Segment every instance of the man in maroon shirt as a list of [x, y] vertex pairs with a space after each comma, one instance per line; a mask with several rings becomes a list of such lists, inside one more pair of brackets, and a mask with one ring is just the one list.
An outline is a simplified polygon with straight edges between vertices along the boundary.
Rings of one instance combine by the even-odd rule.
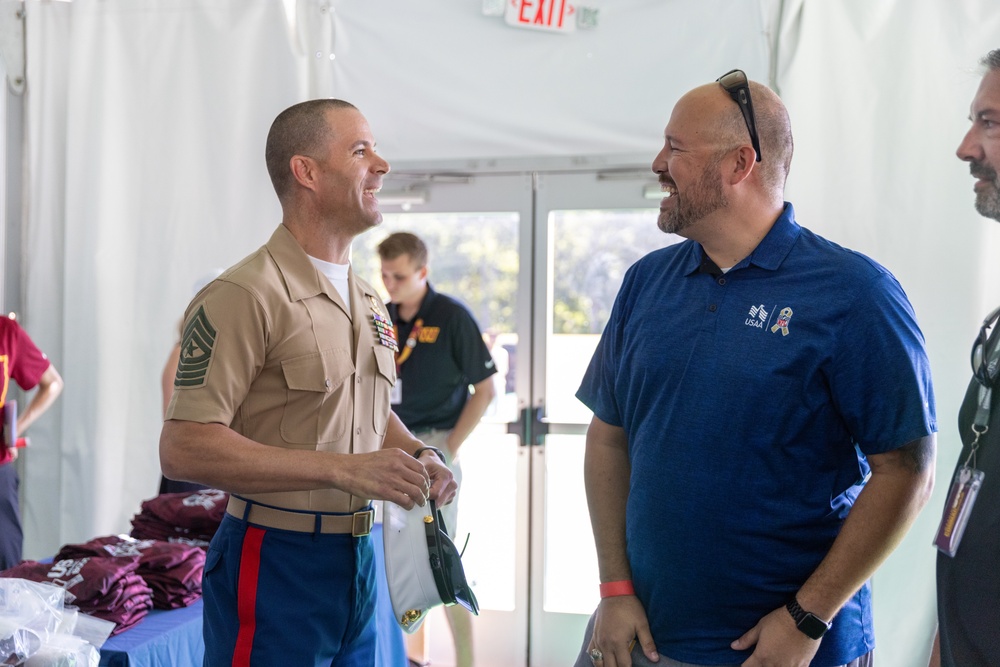
[[[39, 388], [23, 411], [17, 415], [16, 433], [23, 433], [55, 400], [63, 389], [63, 381], [56, 369], [12, 317], [0, 317], [0, 409], [6, 404], [12, 379], [25, 391]], [[22, 532], [18, 499], [19, 480], [13, 462], [17, 455], [17, 449], [13, 447], [8, 448], [3, 445], [4, 440], [0, 439], [0, 474], [0, 570], [9, 568], [20, 562], [22, 550]]]

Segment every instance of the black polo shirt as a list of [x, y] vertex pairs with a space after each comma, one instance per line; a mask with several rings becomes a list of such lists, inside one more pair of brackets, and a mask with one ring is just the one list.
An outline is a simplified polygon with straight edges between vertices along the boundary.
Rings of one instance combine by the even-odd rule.
[[[975, 467], [986, 473], [957, 552], [953, 558], [941, 553], [937, 554], [937, 589], [941, 658], [941, 667], [995, 667], [1000, 664], [1000, 635], [997, 628], [1000, 615], [1000, 528], [1000, 388], [993, 390], [988, 430], [980, 439]], [[970, 383], [958, 415], [959, 433], [963, 446], [956, 468], [962, 465], [969, 456], [972, 439], [971, 427], [978, 405], [980, 385], [974, 378]], [[988, 346], [989, 351], [1000, 343], [1000, 336], [994, 331]], [[951, 477], [938, 479], [938, 485], [947, 484], [950, 489], [955, 473]]]
[[[411, 431], [429, 429], [450, 429], [454, 427], [469, 396], [469, 385], [476, 384], [496, 373], [495, 365], [477, 324], [470, 311], [455, 299], [435, 291], [428, 282], [428, 291], [413, 321], [404, 321], [399, 318], [397, 304], [387, 304], [389, 314], [396, 327], [400, 350], [397, 356], [397, 374], [402, 384], [402, 400], [392, 408]], [[417, 321], [422, 322], [415, 346], [402, 364], [398, 363], [404, 354], [406, 343]]]

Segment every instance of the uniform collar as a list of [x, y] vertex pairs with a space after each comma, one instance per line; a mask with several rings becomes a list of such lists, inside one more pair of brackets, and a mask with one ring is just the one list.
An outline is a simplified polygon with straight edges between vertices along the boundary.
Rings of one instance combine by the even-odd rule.
[[[774, 270], [778, 269], [801, 233], [801, 228], [795, 220], [793, 204], [785, 201], [783, 210], [769, 231], [750, 255], [731, 268], [736, 269], [743, 268], [751, 264], [767, 270]], [[705, 253], [703, 248], [697, 243], [693, 243], [687, 262], [686, 276], [701, 271], [704, 262], [712, 262]]]
[[[314, 266], [305, 252], [288, 229], [282, 223], [274, 232], [265, 247], [272, 257], [283, 278], [290, 300], [297, 301], [323, 294], [347, 312], [346, 304], [329, 281]], [[378, 295], [362, 282], [357, 280], [352, 267], [348, 273], [350, 289], [355, 296], [359, 291], [367, 300], [372, 297], [378, 299]]]

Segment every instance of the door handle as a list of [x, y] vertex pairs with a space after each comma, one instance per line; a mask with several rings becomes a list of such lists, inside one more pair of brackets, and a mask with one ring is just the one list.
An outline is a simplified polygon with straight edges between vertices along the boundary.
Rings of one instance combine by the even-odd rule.
[[520, 446], [542, 446], [544, 437], [549, 433], [548, 423], [543, 420], [543, 407], [526, 407], [521, 410], [518, 420], [507, 424], [507, 433], [520, 436]]

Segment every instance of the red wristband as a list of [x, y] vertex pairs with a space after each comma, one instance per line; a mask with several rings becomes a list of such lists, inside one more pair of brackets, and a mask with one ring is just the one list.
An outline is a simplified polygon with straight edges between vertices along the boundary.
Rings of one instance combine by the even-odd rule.
[[633, 584], [631, 580], [618, 581], [603, 583], [600, 584], [600, 598], [631, 595], [635, 595]]

